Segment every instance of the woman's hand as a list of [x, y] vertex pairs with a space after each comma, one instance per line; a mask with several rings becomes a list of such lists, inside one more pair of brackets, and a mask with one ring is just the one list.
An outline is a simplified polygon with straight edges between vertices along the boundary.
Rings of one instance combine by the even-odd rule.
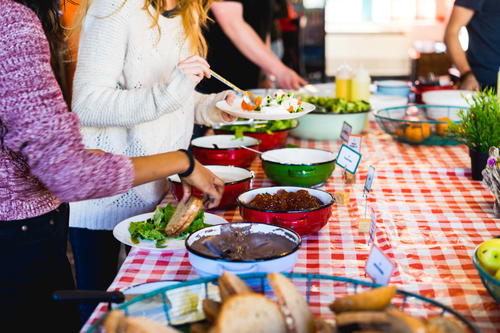
[[[238, 117], [223, 111], [221, 111], [221, 115], [224, 122], [232, 122], [237, 120], [238, 118]], [[234, 102], [235, 95], [234, 94], [232, 91], [229, 91], [226, 96], [224, 100], [228, 103], [226, 104], [232, 105]]]
[[463, 81], [460, 85], [460, 89], [466, 90], [479, 91], [480, 89], [480, 85], [476, 78], [473, 74], [469, 74]]
[[210, 67], [206, 60], [199, 56], [190, 56], [177, 64], [177, 67], [195, 83], [197, 84], [204, 78], [210, 78]]
[[181, 202], [186, 202], [191, 195], [191, 187], [194, 186], [204, 193], [204, 204], [207, 209], [214, 208], [219, 205], [224, 189], [224, 181], [218, 177], [205, 167], [195, 160], [195, 167], [190, 176], [181, 179], [184, 193]]

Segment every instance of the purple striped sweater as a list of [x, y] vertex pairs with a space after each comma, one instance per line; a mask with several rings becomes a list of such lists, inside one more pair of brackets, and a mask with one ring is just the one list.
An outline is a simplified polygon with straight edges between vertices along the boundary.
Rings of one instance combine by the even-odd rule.
[[124, 156], [89, 152], [84, 149], [79, 130], [79, 121], [77, 115], [69, 112], [63, 99], [61, 91], [51, 70], [49, 46], [39, 20], [29, 8], [9, 0], [0, 0], [0, 221], [22, 219], [41, 215], [54, 209], [63, 201], [72, 201], [109, 196], [126, 192], [133, 184], [133, 169], [130, 159]]

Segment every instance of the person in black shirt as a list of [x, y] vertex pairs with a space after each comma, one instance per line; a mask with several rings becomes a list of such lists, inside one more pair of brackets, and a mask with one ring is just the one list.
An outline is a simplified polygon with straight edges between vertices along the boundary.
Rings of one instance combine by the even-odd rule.
[[[489, 87], [496, 88], [500, 63], [500, 0], [456, 0], [453, 9], [445, 34], [445, 40], [449, 54], [453, 62], [461, 74], [461, 88], [469, 90], [477, 90]], [[466, 54], [461, 47], [458, 37], [459, 30], [466, 25], [469, 36], [469, 47]]]
[[[230, 0], [212, 3], [210, 15], [215, 22], [209, 23], [204, 33], [208, 46], [207, 60], [212, 70], [226, 78], [243, 89], [257, 88], [261, 71], [274, 76], [278, 87], [286, 89], [298, 89], [306, 83], [297, 73], [283, 64], [270, 50], [270, 33], [273, 22], [274, 0]], [[205, 93], [219, 92], [228, 88], [213, 78], [204, 80], [199, 84], [197, 89]]]

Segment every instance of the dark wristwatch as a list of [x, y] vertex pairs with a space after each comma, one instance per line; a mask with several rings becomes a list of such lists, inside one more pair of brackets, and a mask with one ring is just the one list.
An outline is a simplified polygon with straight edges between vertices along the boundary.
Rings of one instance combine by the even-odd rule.
[[183, 149], [179, 149], [178, 151], [185, 153], [188, 158], [189, 162], [189, 166], [187, 170], [185, 172], [177, 174], [179, 175], [179, 177], [184, 178], [190, 176], [194, 170], [195, 166], [195, 160], [192, 153], [187, 150]]

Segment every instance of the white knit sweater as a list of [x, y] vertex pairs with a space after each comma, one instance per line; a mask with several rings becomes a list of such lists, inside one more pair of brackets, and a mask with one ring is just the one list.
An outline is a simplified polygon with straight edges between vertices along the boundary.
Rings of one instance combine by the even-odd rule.
[[[152, 28], [152, 18], [142, 9], [145, 0], [94, 0], [85, 21], [80, 41], [77, 69], [75, 75], [72, 109], [80, 116], [85, 146], [128, 156], [140, 156], [160, 153], [188, 147], [192, 133], [193, 123], [210, 124], [223, 121], [220, 112], [214, 106], [215, 102], [224, 98], [226, 93], [203, 95], [194, 91], [195, 84], [175, 66], [190, 55], [180, 16], [169, 19], [161, 16], [159, 20], [160, 34], [157, 28]], [[162, 180], [136, 187], [125, 194], [102, 199], [71, 203], [70, 226], [101, 230], [110, 230], [123, 219], [153, 210], [165, 195], [166, 181]]]

